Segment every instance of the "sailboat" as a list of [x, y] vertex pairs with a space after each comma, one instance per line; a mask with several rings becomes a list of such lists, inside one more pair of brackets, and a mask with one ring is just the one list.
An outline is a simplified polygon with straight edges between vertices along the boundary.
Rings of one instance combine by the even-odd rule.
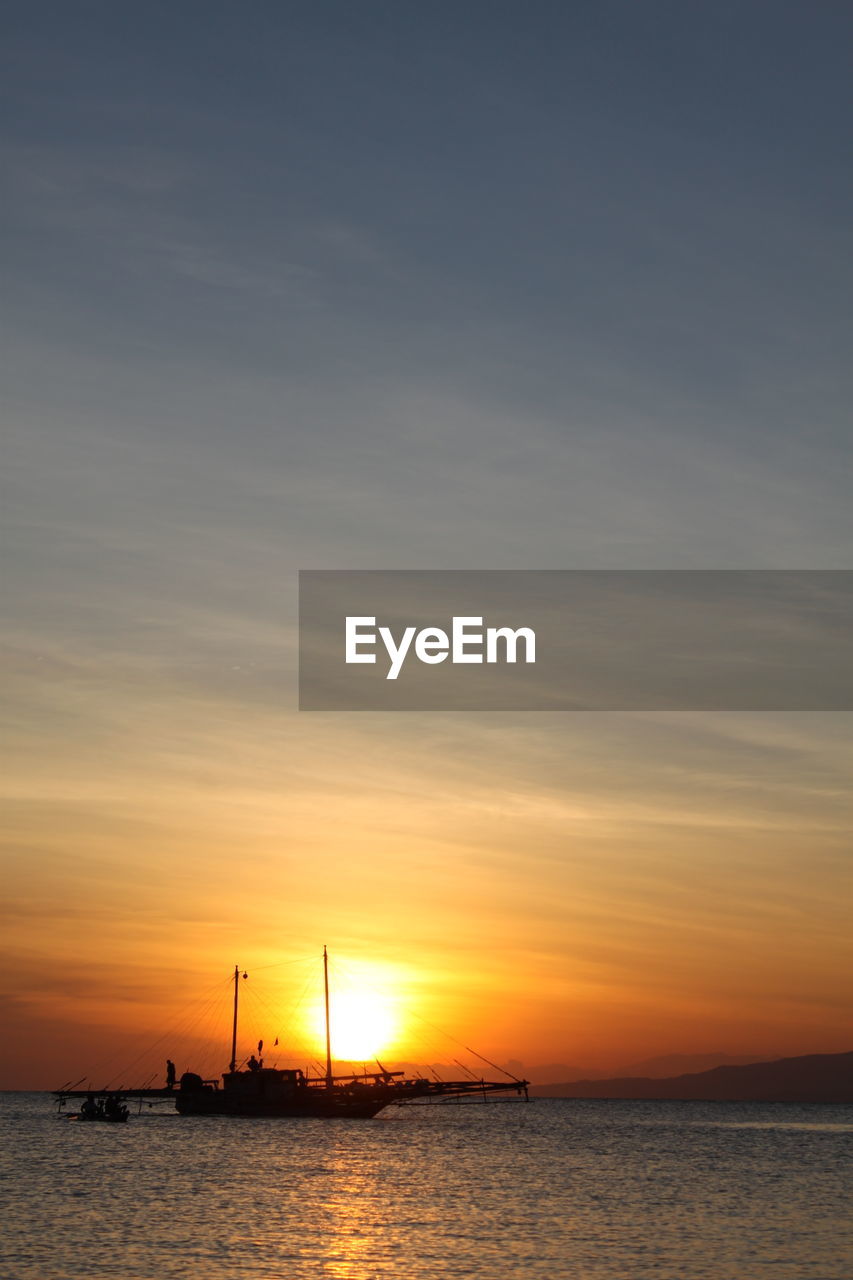
[[452, 1082], [420, 1077], [406, 1077], [405, 1072], [384, 1070], [340, 1075], [333, 1073], [329, 1000], [328, 954], [324, 945], [323, 956], [326, 1063], [325, 1074], [312, 1076], [297, 1069], [268, 1068], [252, 1056], [246, 1069], [237, 1068], [238, 1011], [240, 970], [235, 966], [231, 1054], [229, 1069], [218, 1079], [206, 1080], [196, 1073], [184, 1072], [174, 1096], [176, 1109], [182, 1116], [217, 1115], [268, 1117], [283, 1116], [372, 1118], [389, 1105], [403, 1103], [484, 1098], [491, 1094], [527, 1094], [528, 1082], [511, 1077], [506, 1081], [469, 1080]]
[[[323, 956], [326, 1061], [324, 1074], [311, 1075], [298, 1069], [267, 1067], [252, 1055], [244, 1067], [237, 1058], [240, 967], [235, 965], [230, 1065], [220, 1078], [206, 1079], [194, 1071], [185, 1071], [176, 1088], [127, 1088], [99, 1091], [120, 1100], [156, 1101], [173, 1100], [177, 1112], [184, 1116], [371, 1118], [390, 1105], [433, 1102], [488, 1100], [492, 1094], [528, 1096], [528, 1081], [508, 1075], [505, 1081], [474, 1079], [447, 1081], [387, 1070], [378, 1063], [378, 1071], [335, 1075], [332, 1064], [328, 956], [324, 945]], [[61, 1110], [69, 1099], [85, 1097], [93, 1091], [64, 1086], [54, 1092]]]

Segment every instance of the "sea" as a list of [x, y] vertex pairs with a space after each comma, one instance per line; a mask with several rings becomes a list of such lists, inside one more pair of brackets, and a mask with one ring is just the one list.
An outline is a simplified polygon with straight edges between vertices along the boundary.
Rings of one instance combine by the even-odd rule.
[[467, 1277], [494, 1280], [853, 1280], [850, 1168], [853, 1148], [853, 1106], [552, 1100], [396, 1107], [371, 1120], [192, 1118], [146, 1107], [125, 1125], [87, 1124], [66, 1118], [49, 1095], [11, 1093], [0, 1096], [0, 1275], [6, 1280], [165, 1280], [180, 1277], [208, 1280], [327, 1278], [421, 1280]]

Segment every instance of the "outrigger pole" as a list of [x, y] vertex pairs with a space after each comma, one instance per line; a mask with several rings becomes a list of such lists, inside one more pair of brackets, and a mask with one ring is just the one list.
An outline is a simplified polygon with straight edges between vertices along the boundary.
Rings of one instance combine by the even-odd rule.
[[326, 1040], [326, 1088], [332, 1090], [333, 1084], [330, 1032], [330, 1015], [328, 969], [327, 947], [324, 943], [323, 961], [324, 965], [325, 1018]]

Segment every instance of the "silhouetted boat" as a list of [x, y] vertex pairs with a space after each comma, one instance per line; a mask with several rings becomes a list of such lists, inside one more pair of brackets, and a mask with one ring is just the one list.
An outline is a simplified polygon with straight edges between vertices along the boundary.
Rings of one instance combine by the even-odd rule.
[[[298, 1070], [265, 1067], [252, 1056], [246, 1069], [237, 1068], [237, 1039], [240, 968], [235, 966], [231, 1056], [228, 1070], [218, 1079], [206, 1079], [191, 1070], [183, 1073], [177, 1089], [128, 1089], [119, 1091], [122, 1097], [174, 1099], [176, 1110], [184, 1116], [371, 1118], [391, 1104], [486, 1100], [492, 1094], [512, 1094], [527, 1097], [528, 1081], [509, 1076], [506, 1081], [475, 1079], [452, 1081], [407, 1076], [401, 1071], [381, 1070], [335, 1076], [332, 1066], [327, 952], [324, 946], [323, 959], [325, 1000], [326, 1072], [315, 1077]], [[83, 1095], [68, 1089], [55, 1091], [61, 1107], [67, 1098]]]
[[184, 1115], [290, 1116], [370, 1118], [392, 1103], [484, 1097], [491, 1093], [526, 1093], [528, 1082], [513, 1079], [510, 1083], [480, 1080], [448, 1082], [418, 1077], [407, 1078], [404, 1073], [384, 1070], [370, 1073], [335, 1075], [332, 1068], [327, 952], [324, 946], [323, 960], [325, 1004], [326, 1070], [323, 1075], [312, 1077], [298, 1070], [265, 1067], [252, 1058], [248, 1069], [238, 1070], [236, 1064], [239, 967], [235, 967], [233, 1025], [230, 1067], [222, 1076], [221, 1087], [218, 1080], [204, 1080], [196, 1073], [186, 1072], [181, 1078], [175, 1101], [177, 1111]]
[[84, 1122], [126, 1123], [129, 1117], [128, 1107], [121, 1100], [122, 1096], [119, 1091], [111, 1091], [96, 1098], [93, 1092], [89, 1091], [86, 1095], [86, 1100], [78, 1113], [68, 1115], [67, 1119], [74, 1119]]

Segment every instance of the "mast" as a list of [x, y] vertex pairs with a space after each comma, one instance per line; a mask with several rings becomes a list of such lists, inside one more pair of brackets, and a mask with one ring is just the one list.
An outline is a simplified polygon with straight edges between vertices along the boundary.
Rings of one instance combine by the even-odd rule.
[[229, 1068], [230, 1072], [234, 1072], [236, 1068], [236, 1049], [238, 1017], [239, 966], [235, 965], [234, 976], [234, 994], [231, 1057]]
[[326, 1042], [326, 1089], [331, 1089], [333, 1085], [330, 1031], [330, 1015], [327, 948], [324, 943], [323, 961], [324, 970], [325, 1014]]

